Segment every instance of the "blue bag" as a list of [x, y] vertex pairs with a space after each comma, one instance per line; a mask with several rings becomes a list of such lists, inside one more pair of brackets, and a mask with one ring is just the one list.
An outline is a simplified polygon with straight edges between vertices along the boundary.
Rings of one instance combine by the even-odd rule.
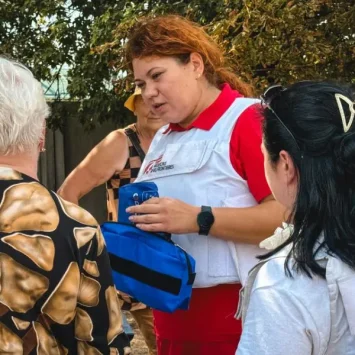
[[125, 185], [119, 189], [118, 193], [119, 193], [118, 219], [119, 222], [126, 223], [131, 223], [128, 218], [131, 215], [126, 212], [126, 208], [131, 206], [138, 205], [151, 198], [152, 197], [159, 197], [157, 185], [152, 182], [136, 182], [138, 183], [129, 184]]
[[153, 183], [142, 182], [126, 185], [120, 188], [120, 197], [119, 222], [106, 222], [101, 226], [109, 254], [115, 286], [119, 290], [126, 293], [153, 308], [166, 312], [173, 312], [178, 309], [188, 310], [193, 284], [195, 277], [195, 260], [184, 250], [173, 242], [168, 234], [160, 233], [151, 233], [140, 230], [131, 223], [127, 223], [128, 216], [124, 209], [133, 204], [140, 203], [152, 196], [158, 196], [157, 186]]
[[188, 309], [195, 273], [195, 261], [188, 253], [168, 239], [159, 234], [145, 232], [132, 225], [113, 222], [106, 222], [101, 226], [109, 254], [113, 275], [114, 282], [117, 289], [124, 292], [155, 309], [167, 312], [173, 312], [178, 309]]

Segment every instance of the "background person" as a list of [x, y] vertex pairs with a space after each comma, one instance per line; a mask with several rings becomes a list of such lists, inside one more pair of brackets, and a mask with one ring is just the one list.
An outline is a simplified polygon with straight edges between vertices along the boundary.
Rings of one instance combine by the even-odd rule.
[[271, 250], [252, 273], [244, 297], [243, 315], [245, 319], [242, 336], [237, 355], [282, 355], [333, 355], [338, 354], [355, 355], [355, 225], [354, 212], [355, 190], [355, 117], [354, 95], [350, 89], [334, 84], [310, 81], [295, 84], [286, 89], [280, 86], [271, 88], [264, 95], [266, 106], [265, 111], [263, 147], [267, 180], [276, 199], [286, 207], [290, 213], [289, 226], [262, 243]]
[[[144, 157], [157, 130], [164, 124], [145, 104], [141, 96], [140, 89], [136, 89], [124, 105], [136, 115], [137, 122], [126, 127], [112, 132], [92, 150], [82, 162], [72, 171], [58, 191], [61, 196], [72, 202], [77, 204], [80, 198], [101, 184], [106, 183], [107, 197], [108, 221], [118, 221], [118, 188], [135, 181]], [[119, 295], [123, 302], [122, 309], [129, 310], [136, 321], [149, 349], [151, 355], [156, 354], [156, 343], [154, 331], [152, 310], [137, 300], [121, 292]]]
[[0, 241], [1, 288], [0, 293], [0, 353], [32, 354], [59, 353], [79, 354], [98, 353], [107, 354], [111, 352], [130, 354], [128, 338], [123, 331], [120, 304], [112, 280], [110, 264], [101, 232], [96, 220], [85, 210], [64, 200], [38, 182], [37, 165], [40, 151], [44, 151], [45, 121], [49, 112], [40, 83], [35, 79], [30, 71], [22, 65], [4, 58], [0, 58]]
[[160, 130], [154, 138], [136, 181], [153, 181], [157, 184], [161, 198], [154, 198], [141, 205], [129, 209], [129, 213], [145, 213], [140, 216], [130, 216], [139, 228], [149, 231], [171, 232], [173, 239], [195, 258], [197, 273], [189, 310], [170, 314], [154, 311], [158, 353], [165, 355], [188, 354], [235, 354], [242, 326], [235, 318], [242, 275], [256, 262], [255, 254], [262, 252], [256, 246], [236, 244], [235, 242], [256, 244], [270, 234], [282, 221], [284, 210], [272, 197], [264, 175], [262, 154], [260, 148], [261, 140], [260, 117], [256, 100], [243, 98], [252, 94], [252, 90], [227, 68], [223, 55], [216, 43], [197, 25], [177, 16], [165, 16], [152, 19], [145, 19], [138, 23], [129, 38], [127, 45], [127, 60], [133, 70], [136, 85], [141, 88], [143, 98], [152, 111], [169, 124], [168, 128]]

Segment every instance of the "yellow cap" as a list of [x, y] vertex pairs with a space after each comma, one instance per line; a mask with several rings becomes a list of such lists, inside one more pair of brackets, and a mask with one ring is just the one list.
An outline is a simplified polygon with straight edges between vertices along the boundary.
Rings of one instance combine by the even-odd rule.
[[130, 110], [130, 111], [134, 112], [135, 108], [135, 103], [134, 105], [135, 98], [136, 96], [141, 95], [141, 89], [138, 87], [136, 87], [134, 93], [125, 101], [124, 106]]

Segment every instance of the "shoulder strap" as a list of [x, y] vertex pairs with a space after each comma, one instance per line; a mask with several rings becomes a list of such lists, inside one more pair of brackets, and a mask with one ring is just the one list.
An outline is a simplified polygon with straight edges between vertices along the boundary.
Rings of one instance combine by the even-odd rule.
[[249, 273], [247, 281], [245, 285], [240, 291], [239, 303], [235, 317], [238, 319], [242, 319], [242, 324], [244, 324], [246, 315], [249, 305], [252, 291], [255, 280], [259, 271], [262, 267], [269, 259], [268, 259], [261, 261], [249, 271]]
[[140, 141], [136, 132], [131, 128], [126, 128], [125, 131], [125, 133], [129, 139], [136, 150], [142, 162], [143, 162], [144, 158], [145, 158], [145, 154], [140, 144]]

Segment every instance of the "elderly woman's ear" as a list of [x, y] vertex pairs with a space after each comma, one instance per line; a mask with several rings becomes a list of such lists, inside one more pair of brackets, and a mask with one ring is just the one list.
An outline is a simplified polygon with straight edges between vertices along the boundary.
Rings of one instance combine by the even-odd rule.
[[38, 149], [39, 147], [39, 152], [44, 152], [46, 151], [45, 144], [46, 131], [46, 127], [44, 127], [42, 133], [42, 135], [39, 142]]

